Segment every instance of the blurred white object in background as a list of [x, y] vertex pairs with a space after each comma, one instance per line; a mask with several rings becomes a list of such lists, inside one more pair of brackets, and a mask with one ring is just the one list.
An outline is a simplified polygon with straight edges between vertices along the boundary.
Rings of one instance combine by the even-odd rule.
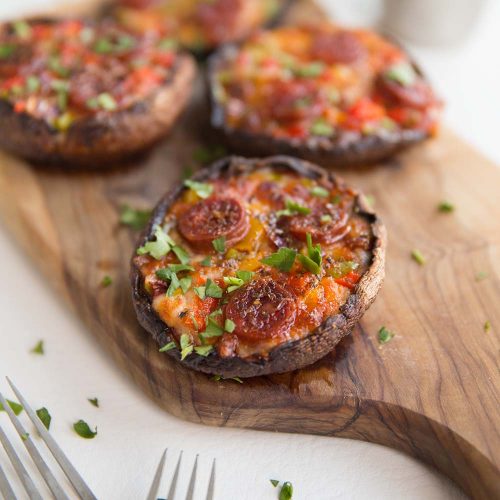
[[482, 0], [385, 0], [381, 20], [382, 30], [397, 37], [425, 44], [457, 44], [466, 38], [472, 30], [486, 1]]

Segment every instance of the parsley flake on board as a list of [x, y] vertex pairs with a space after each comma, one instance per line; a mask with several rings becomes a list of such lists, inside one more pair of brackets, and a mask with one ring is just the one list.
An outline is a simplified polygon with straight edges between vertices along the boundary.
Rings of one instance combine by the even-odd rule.
[[311, 234], [308, 232], [306, 236], [307, 240], [307, 247], [308, 255], [298, 254], [297, 257], [304, 268], [314, 274], [319, 275], [321, 272], [322, 257], [321, 248], [319, 244], [313, 246]]
[[487, 278], [488, 276], [487, 272], [481, 271], [477, 273], [476, 272], [475, 279], [477, 281], [481, 281]]
[[93, 405], [95, 407], [99, 408], [99, 401], [97, 397], [93, 398], [88, 398], [89, 403]]
[[438, 206], [438, 211], [442, 213], [450, 213], [454, 211], [455, 210], [455, 206], [450, 202], [445, 200], [445, 201], [440, 202]]
[[488, 333], [491, 329], [491, 322], [488, 320], [484, 323], [483, 328], [485, 333]]
[[411, 253], [411, 256], [415, 262], [416, 262], [421, 266], [425, 265], [426, 261], [426, 259], [423, 255], [418, 249], [414, 249]]
[[291, 500], [293, 496], [293, 487], [291, 483], [287, 481], [288, 482], [284, 482], [281, 488], [279, 496], [279, 500]]
[[51, 416], [47, 408], [43, 407], [35, 411], [38, 417], [41, 421], [47, 430], [49, 430], [51, 422]]
[[33, 349], [31, 349], [31, 353], [40, 355], [44, 355], [44, 342], [43, 340], [39, 340]]
[[120, 224], [128, 226], [135, 230], [139, 230], [143, 229], [146, 225], [148, 221], [151, 216], [151, 210], [147, 210], [135, 209], [130, 206], [125, 204], [120, 207], [120, 216], [119, 218]]
[[73, 428], [78, 435], [83, 438], [88, 439], [93, 439], [97, 434], [97, 428], [96, 426], [95, 431], [92, 431], [88, 424], [84, 421], [80, 419], [80, 420], [73, 424]]
[[271, 479], [270, 481], [273, 486], [273, 487], [277, 487], [279, 483], [279, 480]]
[[226, 249], [226, 240], [224, 236], [222, 236], [212, 241], [212, 244], [215, 250], [219, 253], [224, 253]]
[[[23, 406], [20, 404], [16, 402], [6, 399], [7, 403], [17, 417], [23, 410]], [[0, 402], [0, 411], [5, 411], [5, 410], [2, 404]]]
[[311, 213], [311, 209], [305, 206], [301, 205], [293, 200], [287, 199], [285, 202], [285, 209], [277, 211], [276, 214], [277, 217], [284, 216], [289, 216], [297, 214], [302, 215], [307, 215]]
[[390, 341], [395, 335], [394, 333], [389, 330], [384, 326], [382, 326], [378, 332], [378, 341], [380, 344], [384, 344]]
[[276, 268], [280, 270], [285, 272], [289, 272], [294, 264], [297, 253], [296, 250], [285, 247], [281, 247], [277, 252], [269, 255], [260, 261], [265, 264]]
[[101, 286], [105, 288], [111, 285], [113, 281], [112, 282], [112, 278], [108, 275], [107, 275], [103, 277], [101, 281]]
[[214, 188], [211, 184], [194, 181], [190, 179], [184, 179], [184, 185], [195, 192], [200, 198], [205, 199], [209, 197], [212, 193]]

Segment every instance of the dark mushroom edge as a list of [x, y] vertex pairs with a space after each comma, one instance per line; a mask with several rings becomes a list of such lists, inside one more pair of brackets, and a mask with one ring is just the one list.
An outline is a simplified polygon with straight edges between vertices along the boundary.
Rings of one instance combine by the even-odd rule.
[[[205, 357], [193, 353], [181, 360], [180, 350], [176, 348], [164, 352], [185, 366], [204, 373], [220, 375], [224, 377], [250, 377], [290, 371], [310, 365], [332, 351], [342, 338], [350, 333], [355, 324], [374, 300], [383, 280], [384, 272], [386, 237], [385, 228], [378, 217], [367, 204], [361, 194], [354, 191], [354, 212], [367, 221], [371, 230], [370, 262], [366, 270], [350, 293], [345, 303], [341, 306], [338, 314], [328, 317], [316, 328], [301, 339], [288, 341], [273, 348], [268, 352], [266, 357], [252, 357], [248, 359], [237, 357], [222, 358], [215, 350]], [[175, 340], [170, 327], [162, 321], [152, 305], [152, 299], [144, 287], [144, 278], [138, 265], [136, 265], [137, 249], [153, 239], [155, 228], [163, 223], [166, 215], [187, 188], [180, 184], [166, 194], [156, 206], [149, 223], [140, 238], [131, 261], [131, 272], [132, 298], [139, 322], [149, 332], [160, 347], [164, 346]], [[222, 159], [196, 174], [191, 180], [202, 183], [254, 172], [260, 169], [270, 168], [296, 174], [302, 178], [318, 180], [324, 179], [337, 185], [345, 186], [342, 182], [316, 165], [294, 158], [283, 156], [276, 156], [263, 159], [248, 159], [234, 156]]]
[[[350, 131], [341, 131], [330, 137], [310, 134], [300, 137], [274, 136], [258, 129], [250, 130], [244, 127], [230, 126], [227, 120], [225, 108], [218, 94], [217, 73], [225, 69], [227, 65], [244, 46], [245, 42], [224, 45], [208, 59], [207, 77], [209, 90], [210, 122], [218, 140], [222, 141], [234, 153], [257, 157], [279, 154], [295, 156], [324, 166], [347, 167], [371, 164], [383, 160], [408, 147], [435, 135], [437, 125], [425, 128], [408, 128], [391, 127], [391, 120], [386, 120], [388, 125], [371, 132], [355, 135]], [[424, 74], [415, 62], [398, 46], [387, 39], [379, 38], [397, 49], [420, 84], [425, 87], [426, 97], [430, 106], [436, 108], [430, 113], [436, 121], [441, 102], [433, 94]], [[310, 63], [310, 69], [318, 62], [322, 64], [321, 60]], [[392, 94], [391, 98], [395, 103], [399, 98]], [[304, 94], [304, 99], [311, 95], [309, 91]], [[309, 26], [307, 30], [315, 30], [314, 26]], [[362, 70], [360, 74], [365, 75], [366, 71]], [[269, 108], [275, 105], [270, 101]], [[281, 99], [279, 91], [277, 99]], [[379, 78], [379, 83], [383, 80]]]
[[[71, 67], [55, 66], [53, 58], [40, 70], [40, 63], [35, 64], [33, 71], [27, 78], [36, 83], [35, 92], [45, 92], [37, 96], [37, 101], [30, 100], [29, 81], [25, 93], [12, 100], [8, 98], [8, 89], [4, 96], [0, 95], [0, 147], [35, 163], [61, 166], [66, 169], [81, 168], [100, 168], [112, 166], [123, 160], [128, 160], [149, 149], [167, 135], [189, 100], [196, 69], [194, 59], [188, 54], [176, 52], [165, 79], [157, 83], [145, 95], [135, 99], [131, 104], [123, 107], [111, 100], [107, 89], [100, 94], [108, 97], [103, 106], [93, 113], [82, 103], [75, 116], [63, 128], [51, 122], [65, 115], [65, 109], [74, 107], [71, 80], [73, 76]], [[78, 23], [85, 29], [101, 29], [99, 22], [72, 20], [35, 19], [20, 22], [32, 29], [35, 24], [50, 26], [56, 23]], [[58, 101], [53, 103], [53, 96], [47, 96], [43, 81], [49, 90], [52, 78], [61, 88], [67, 80], [63, 110], [57, 109]], [[48, 120], [39, 109], [50, 109], [42, 103], [44, 99], [50, 99], [45, 103], [55, 107]], [[5, 57], [0, 60], [0, 90], [8, 75], [2, 77], [2, 63], [7, 64], [9, 59]], [[79, 70], [78, 77], [87, 77], [88, 66]], [[107, 53], [99, 53], [99, 57], [115, 57]], [[38, 102], [36, 113], [29, 111]], [[10, 30], [9, 24], [3, 24], [3, 30]], [[132, 35], [123, 35], [125, 39], [133, 39]], [[112, 26], [110, 29], [120, 31], [119, 27]], [[94, 42], [103, 44], [102, 37]], [[97, 95], [85, 102], [94, 101]], [[87, 89], [80, 86], [82, 94]], [[8, 39], [3, 46], [9, 47]], [[97, 77], [95, 84], [100, 85]]]

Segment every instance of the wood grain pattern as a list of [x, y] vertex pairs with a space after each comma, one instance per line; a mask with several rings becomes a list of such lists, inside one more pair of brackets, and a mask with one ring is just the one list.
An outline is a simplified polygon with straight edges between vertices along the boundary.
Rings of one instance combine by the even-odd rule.
[[[500, 498], [500, 456], [498, 384], [500, 261], [499, 200], [500, 170], [449, 132], [387, 163], [372, 168], [340, 173], [373, 196], [389, 232], [386, 280], [378, 299], [352, 334], [333, 353], [306, 370], [248, 380], [242, 385], [232, 381], [217, 382], [181, 367], [162, 354], [138, 324], [132, 308], [128, 278], [129, 258], [136, 235], [118, 224], [118, 207], [123, 203], [149, 208], [180, 175], [181, 168], [191, 163], [192, 152], [203, 129], [199, 87], [198, 97], [171, 137], [140, 164], [105, 173], [66, 173], [33, 168], [0, 152], [0, 214], [14, 236], [69, 305], [83, 318], [96, 338], [111, 353], [115, 361], [165, 410], [185, 420], [211, 425], [331, 435], [365, 440], [397, 448], [429, 463], [449, 476], [474, 498]], [[395, 339], [381, 347], [375, 334], [382, 324], [397, 333]], [[301, 19], [317, 15], [312, 5], [302, 1], [291, 14]], [[439, 214], [436, 208], [441, 199], [450, 199], [458, 206], [453, 214]], [[428, 260], [422, 268], [409, 258], [412, 249], [419, 248]], [[106, 273], [113, 277], [113, 285], [105, 289], [98, 284]], [[476, 282], [475, 275], [482, 270], [489, 277]], [[491, 332], [482, 330], [486, 320], [491, 321]]]

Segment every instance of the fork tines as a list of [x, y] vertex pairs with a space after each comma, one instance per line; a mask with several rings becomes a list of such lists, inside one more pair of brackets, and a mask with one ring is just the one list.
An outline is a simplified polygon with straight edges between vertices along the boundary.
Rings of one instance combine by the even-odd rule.
[[[95, 496], [42, 423], [34, 411], [9, 378], [6, 379], [44, 442], [80, 497], [85, 500], [96, 500]], [[1, 393], [0, 394], [0, 402], [7, 413], [28, 452], [50, 490], [56, 499], [69, 499], [39, 452], [30, 436]], [[28, 495], [31, 499], [42, 500], [41, 496], [6, 435], [0, 427], [0, 440], [8, 456]], [[4, 472], [0, 468], [0, 491], [7, 499], [16, 498]]]
[[[156, 500], [158, 497], [158, 492], [167, 454], [167, 448], [163, 453], [159, 463], [149, 492], [146, 500]], [[183, 452], [181, 451], [178, 459], [167, 496], [167, 500], [174, 500], [175, 496]], [[195, 461], [193, 467], [186, 496], [186, 500], [191, 500], [193, 499], [196, 482], [197, 469], [198, 463], [198, 455], [196, 455]], [[213, 500], [215, 487], [215, 470], [216, 462], [214, 458], [212, 465], [211, 474], [207, 491], [206, 500]]]

